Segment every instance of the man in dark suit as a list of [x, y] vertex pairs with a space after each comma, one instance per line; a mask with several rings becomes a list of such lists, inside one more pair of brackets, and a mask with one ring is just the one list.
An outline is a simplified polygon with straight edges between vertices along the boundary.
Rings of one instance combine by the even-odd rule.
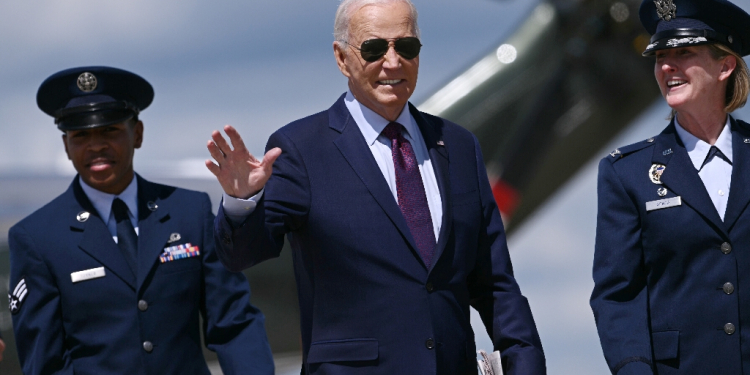
[[78, 173], [67, 191], [13, 227], [9, 232], [11, 264], [10, 308], [19, 356], [24, 374], [209, 374], [200, 343], [202, 332], [207, 347], [217, 353], [224, 374], [273, 374], [273, 363], [265, 332], [263, 314], [250, 304], [250, 289], [243, 274], [229, 272], [221, 265], [214, 250], [211, 204], [206, 194], [148, 182], [133, 172], [133, 151], [140, 147], [143, 139], [143, 123], [138, 120], [138, 113], [152, 102], [152, 86], [139, 76], [123, 70], [105, 67], [81, 67], [58, 72], [45, 80], [38, 92], [37, 101], [40, 109], [54, 117], [63, 137], [66, 152]]
[[224, 127], [234, 148], [215, 130], [207, 147], [218, 165], [207, 160], [207, 167], [216, 175], [226, 193], [214, 226], [220, 260], [230, 269], [236, 271], [279, 255], [286, 234], [291, 243], [300, 302], [303, 351], [303, 374], [477, 374], [474, 334], [469, 321], [469, 305], [478, 309], [497, 350], [501, 351], [505, 374], [545, 374], [544, 356], [531, 311], [514, 278], [500, 214], [493, 199], [478, 143], [473, 135], [457, 125], [416, 110], [408, 101], [416, 85], [420, 46], [416, 11], [409, 0], [377, 1], [344, 0], [336, 15], [334, 53], [341, 72], [349, 79], [349, 89], [330, 109], [286, 125], [269, 138], [265, 159], [258, 161], [248, 152], [235, 129]]

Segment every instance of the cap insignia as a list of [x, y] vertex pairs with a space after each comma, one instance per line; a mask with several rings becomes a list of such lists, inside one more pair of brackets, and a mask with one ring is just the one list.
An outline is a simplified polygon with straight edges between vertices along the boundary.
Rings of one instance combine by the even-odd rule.
[[675, 18], [676, 18], [676, 6], [672, 0], [654, 0], [656, 7], [658, 17], [661, 19], [668, 22]]
[[78, 76], [77, 83], [78, 88], [84, 92], [90, 92], [95, 90], [97, 86], [97, 78], [93, 74], [88, 72], [84, 72]]

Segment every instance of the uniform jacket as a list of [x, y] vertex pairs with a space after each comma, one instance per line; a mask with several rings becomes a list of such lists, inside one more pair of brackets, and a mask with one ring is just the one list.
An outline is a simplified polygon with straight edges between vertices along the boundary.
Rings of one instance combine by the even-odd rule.
[[[733, 169], [727, 207], [723, 222], [714, 206], [672, 123], [657, 137], [615, 151], [599, 163], [598, 197], [599, 201], [593, 276], [595, 285], [591, 300], [605, 357], [614, 374], [750, 374], [750, 212], [746, 209], [750, 198], [750, 127], [746, 123], [732, 119]], [[681, 205], [647, 211], [645, 203], [680, 196]], [[665, 166], [658, 185], [650, 180], [649, 170], [655, 163]], [[667, 188], [666, 196], [660, 197], [656, 189]]]
[[[15, 337], [24, 374], [209, 374], [202, 352], [201, 329], [208, 348], [217, 352], [224, 374], [273, 374], [273, 363], [265, 332], [263, 315], [249, 303], [250, 291], [245, 275], [227, 272], [217, 258], [212, 234], [213, 215], [207, 194], [151, 183], [138, 177], [138, 269], [134, 274], [102, 221], [84, 193], [77, 176], [67, 191], [39, 210], [12, 227], [9, 234], [11, 265], [11, 294], [19, 284], [27, 291], [13, 317]], [[198, 247], [201, 255], [162, 263], [159, 259], [165, 248], [187, 243]], [[106, 276], [73, 283], [71, 273], [103, 267]], [[79, 220], [81, 211], [90, 213], [87, 220]]]
[[420, 257], [405, 220], [362, 135], [345, 106], [343, 95], [330, 109], [284, 126], [270, 137], [267, 148], [279, 147], [283, 149], [257, 208], [240, 227], [234, 230], [220, 208], [214, 232], [222, 262], [235, 271], [279, 255], [286, 233], [291, 244], [300, 302], [304, 374], [476, 374], [474, 335], [469, 320], [469, 305], [475, 306], [481, 314], [496, 348], [501, 350], [507, 374], [545, 374], [544, 356], [529, 306], [514, 278], [501, 219], [491, 192], [477, 140], [469, 132], [452, 123], [417, 111], [409, 106], [426, 142], [442, 197], [443, 219], [432, 268], [428, 269]]

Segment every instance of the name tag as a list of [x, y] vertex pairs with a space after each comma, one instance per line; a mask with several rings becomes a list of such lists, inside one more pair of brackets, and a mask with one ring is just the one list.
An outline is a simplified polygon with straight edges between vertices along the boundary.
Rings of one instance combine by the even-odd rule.
[[95, 268], [76, 272], [71, 273], [71, 278], [73, 283], [75, 283], [92, 279], [104, 277], [105, 275], [105, 271], [104, 267]]
[[678, 206], [682, 204], [680, 195], [676, 197], [667, 198], [659, 200], [646, 202], [646, 211], [650, 211]]

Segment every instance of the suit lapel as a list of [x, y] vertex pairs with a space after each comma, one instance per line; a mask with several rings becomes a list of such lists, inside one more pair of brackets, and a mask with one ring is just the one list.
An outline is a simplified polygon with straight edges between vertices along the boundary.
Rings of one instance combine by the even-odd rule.
[[439, 128], [430, 122], [413, 106], [409, 103], [409, 109], [412, 116], [416, 121], [419, 127], [429, 153], [430, 157], [437, 181], [441, 197], [442, 209], [442, 219], [440, 232], [438, 237], [432, 264], [430, 271], [437, 263], [445, 248], [451, 231], [452, 217], [452, 213], [450, 201], [451, 194], [449, 168], [449, 159], [447, 150], [443, 142], [442, 135]]
[[724, 222], [728, 230], [731, 230], [739, 217], [746, 208], [750, 200], [750, 193], [748, 193], [750, 186], [750, 172], [748, 174], [750, 158], [750, 143], [746, 143], [746, 140], [750, 139], [750, 135], [747, 130], [740, 127], [737, 123], [737, 121], [731, 118], [733, 159], [732, 174], [730, 188], [730, 193], [728, 199]]
[[347, 109], [342, 96], [329, 110], [329, 127], [341, 133], [333, 142], [348, 163], [408, 243], [421, 262], [422, 261], [418, 254], [416, 244], [397, 203], [392, 194], [359, 129]]
[[158, 193], [152, 184], [138, 176], [138, 195], [139, 215], [138, 226], [139, 230], [138, 241], [137, 282], [138, 287], [140, 289], [151, 270], [157, 263], [157, 259], [161, 254], [170, 237], [170, 229], [168, 223], [170, 218], [167, 205], [158, 197]]
[[[653, 164], [662, 164], [666, 167], [660, 179], [666, 187], [677, 195], [682, 197], [683, 203], [693, 208], [718, 231], [728, 238], [725, 224], [721, 219], [706, 190], [702, 180], [689, 157], [685, 148], [676, 132], [673, 121], [657, 139], [652, 159]], [[648, 171], [643, 170], [645, 179]], [[654, 189], [658, 188], [654, 184]]]
[[[68, 212], [71, 230], [84, 232], [79, 246], [81, 249], [99, 262], [128, 285], [135, 290], [135, 276], [129, 266], [121, 251], [114, 241], [108, 229], [81, 188], [77, 176], [71, 188], [77, 203], [72, 210]], [[77, 218], [79, 212], [84, 211], [89, 213], [89, 218], [81, 223]]]

